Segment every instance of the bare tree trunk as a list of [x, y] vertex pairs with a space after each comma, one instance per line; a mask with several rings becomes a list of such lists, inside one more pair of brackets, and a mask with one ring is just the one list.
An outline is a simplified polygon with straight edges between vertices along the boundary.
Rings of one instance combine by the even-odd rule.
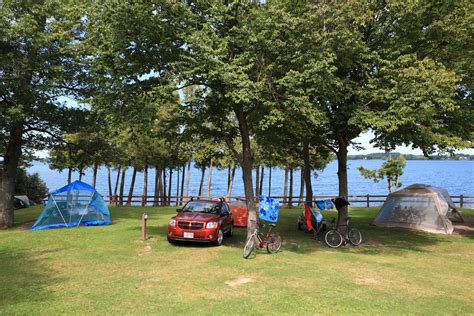
[[167, 205], [170, 206], [171, 204], [171, 196], [172, 184], [173, 168], [171, 167], [169, 168], [170, 172], [169, 179], [168, 194]]
[[293, 200], [293, 168], [290, 168], [290, 177], [289, 182], [290, 180], [289, 189], [289, 207], [292, 208]]
[[14, 204], [15, 182], [16, 177], [22, 151], [23, 122], [17, 122], [10, 130], [9, 138], [4, 157], [3, 165], [3, 169], [0, 188], [0, 199], [2, 199], [3, 210], [0, 209], [0, 227], [14, 227]]
[[255, 232], [257, 223], [256, 206], [254, 195], [253, 186], [252, 174], [253, 162], [250, 139], [250, 131], [247, 122], [247, 118], [243, 108], [237, 108], [235, 111], [238, 121], [242, 144], [242, 155], [240, 161], [240, 165], [242, 166], [244, 187], [248, 210], [247, 239]]
[[162, 170], [161, 172], [161, 167], [157, 166], [155, 166], [155, 184], [154, 199], [153, 206], [158, 206], [159, 204], [158, 199], [160, 199], [161, 193], [161, 185], [162, 187], [161, 180], [161, 176]]
[[[348, 189], [347, 166], [347, 153], [348, 155], [347, 146], [348, 146], [341, 138], [338, 141], [339, 147], [338, 145], [338, 150], [336, 155], [338, 160], [338, 172], [339, 196], [347, 200], [348, 198]], [[346, 206], [339, 210], [338, 217], [338, 222], [340, 225], [344, 224], [345, 220], [348, 216], [348, 207]]]
[[201, 177], [199, 189], [198, 193], [198, 197], [201, 197], [202, 193], [203, 182], [204, 180], [205, 171], [206, 167], [204, 166], [202, 166], [201, 169]]
[[149, 161], [145, 160], [144, 169], [144, 176], [143, 195], [144, 202], [143, 204], [145, 207], [147, 203], [148, 193], [148, 168], [148, 162]]
[[127, 167], [125, 165], [122, 169], [121, 181], [120, 188], [120, 194], [119, 192], [120, 198], [119, 196], [120, 205], [123, 205], [124, 199], [124, 189], [125, 183], [126, 171]]
[[83, 167], [80, 167], [79, 170], [79, 181], [82, 181], [83, 173], [84, 175]]
[[129, 191], [127, 203], [127, 205], [129, 205], [130, 207], [133, 196], [134, 189], [136, 177], [137, 171], [136, 167], [134, 165], [133, 169], [131, 181]]
[[228, 189], [228, 193], [227, 195], [230, 200], [231, 194], [232, 196], [233, 185], [235, 173], [236, 167], [234, 163], [232, 169], [231, 177]]
[[114, 194], [115, 196], [117, 195], [119, 182], [121, 171], [121, 164], [119, 160], [118, 165], [117, 174], [115, 184], [114, 190]]
[[187, 169], [188, 169], [186, 181], [186, 187], [185, 196], [188, 197], [189, 195], [190, 175], [191, 177], [191, 160], [189, 160], [188, 163]]
[[163, 206], [166, 205], [167, 196], [166, 191], [166, 183], [167, 185], [166, 176], [166, 168], [163, 168], [163, 198], [161, 200]]
[[68, 169], [68, 183], [69, 185], [72, 181], [72, 169], [70, 166]]
[[300, 176], [300, 189], [299, 200], [298, 204], [299, 206], [303, 205], [303, 199], [305, 183], [304, 167], [301, 167]]
[[178, 166], [177, 168], [177, 172], [176, 189], [176, 193], [175, 206], [178, 206], [179, 202], [178, 195], [179, 197], [180, 181], [180, 166]]
[[263, 164], [261, 167], [260, 181], [260, 185], [258, 195], [262, 195], [263, 190], [264, 176], [265, 165]]
[[311, 208], [312, 204], [313, 194], [312, 188], [311, 175], [312, 170], [311, 169], [309, 149], [309, 143], [304, 141], [303, 148], [304, 172], [304, 176], [306, 189], [306, 202]]
[[269, 173], [268, 188], [268, 195], [270, 198], [271, 194], [271, 189], [272, 173], [272, 165], [270, 165], [269, 168]]
[[182, 206], [183, 202], [184, 185], [185, 175], [186, 177], [186, 172], [185, 167], [186, 169], [186, 163], [183, 163], [182, 168], [181, 186], [180, 197], [180, 203]]
[[207, 189], [206, 196], [209, 197], [211, 196], [211, 189], [212, 173], [213, 165], [213, 161], [211, 158], [210, 163], [208, 178]]
[[228, 190], [230, 185], [231, 171], [231, 165], [229, 165], [227, 169], [227, 190]]
[[108, 185], [109, 199], [109, 203], [111, 203], [112, 197], [112, 187], [111, 174], [111, 170], [110, 165], [111, 164], [107, 163], [108, 180]]
[[260, 186], [260, 166], [257, 166], [256, 169], [256, 178], [255, 183], [256, 183], [255, 187], [256, 187], [255, 191], [257, 195], [260, 191], [259, 184]]
[[96, 187], [97, 177], [98, 167], [98, 163], [96, 162], [94, 162], [93, 171], [93, 185], [94, 189]]
[[283, 200], [283, 204], [282, 202], [283, 207], [287, 205], [288, 187], [288, 174], [289, 172], [287, 167], [285, 167], [284, 180], [284, 185]]

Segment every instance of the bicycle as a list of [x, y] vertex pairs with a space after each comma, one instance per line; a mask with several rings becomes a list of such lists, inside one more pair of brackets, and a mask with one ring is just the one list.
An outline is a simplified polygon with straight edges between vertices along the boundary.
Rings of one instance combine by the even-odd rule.
[[265, 226], [259, 222], [256, 229], [248, 239], [244, 247], [243, 252], [243, 256], [246, 260], [255, 248], [262, 248], [266, 247], [268, 253], [272, 254], [278, 252], [281, 248], [282, 242], [282, 238], [277, 233], [273, 232], [277, 224], [271, 223], [268, 224], [269, 228], [265, 234], [260, 231], [260, 227]]
[[338, 225], [334, 217], [331, 221], [332, 227], [325, 235], [325, 241], [328, 246], [332, 248], [337, 248], [343, 244], [347, 244], [348, 242], [354, 246], [360, 245], [362, 241], [362, 235], [359, 230], [350, 227], [349, 222], [351, 218], [347, 217], [344, 225]]

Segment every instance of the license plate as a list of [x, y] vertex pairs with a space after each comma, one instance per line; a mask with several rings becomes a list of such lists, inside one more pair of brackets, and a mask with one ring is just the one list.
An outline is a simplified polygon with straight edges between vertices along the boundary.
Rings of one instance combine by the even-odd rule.
[[194, 238], [194, 233], [184, 232], [184, 238]]

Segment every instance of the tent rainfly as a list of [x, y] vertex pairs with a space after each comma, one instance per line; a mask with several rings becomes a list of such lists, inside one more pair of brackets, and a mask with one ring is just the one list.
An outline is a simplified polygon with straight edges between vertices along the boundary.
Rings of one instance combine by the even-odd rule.
[[72, 183], [51, 193], [44, 209], [32, 228], [34, 230], [49, 228], [64, 227], [73, 227], [81, 225], [87, 226], [96, 225], [107, 225], [111, 223], [111, 217], [107, 206], [101, 195], [91, 186], [85, 183], [78, 181]]
[[451, 221], [463, 221], [462, 215], [456, 208], [448, 193], [445, 189], [423, 184], [414, 184], [399, 191], [393, 192], [388, 196], [381, 209], [371, 224], [382, 227], [397, 227], [415, 229], [435, 233], [452, 234], [453, 230], [453, 226]]

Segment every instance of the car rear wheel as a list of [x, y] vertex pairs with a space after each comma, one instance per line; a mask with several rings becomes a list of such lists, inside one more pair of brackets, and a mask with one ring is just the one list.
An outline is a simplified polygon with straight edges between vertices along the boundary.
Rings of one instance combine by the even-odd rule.
[[218, 232], [217, 237], [214, 243], [217, 247], [218, 246], [222, 245], [224, 237], [224, 233], [221, 227]]

